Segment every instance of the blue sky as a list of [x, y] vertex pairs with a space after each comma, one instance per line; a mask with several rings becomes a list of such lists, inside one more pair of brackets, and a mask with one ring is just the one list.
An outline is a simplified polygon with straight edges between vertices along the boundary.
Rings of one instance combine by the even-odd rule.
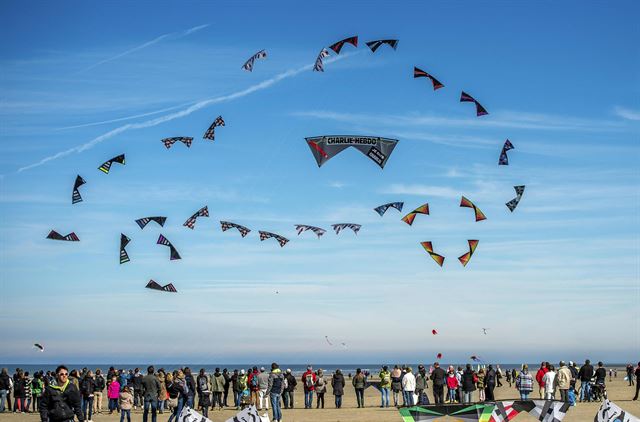
[[[633, 360], [640, 347], [640, 253], [639, 92], [638, 3], [618, 2], [615, 8], [599, 2], [410, 2], [401, 6], [378, 2], [296, 4], [235, 2], [69, 3], [4, 2], [0, 7], [0, 123], [0, 305], [0, 362], [56, 361], [343, 362], [432, 360], [438, 352], [455, 362], [473, 355], [504, 362], [590, 358], [617, 361]], [[356, 150], [346, 150], [318, 169], [303, 137], [327, 134], [356, 134], [392, 137], [400, 141], [383, 171]], [[324, 74], [309, 70], [321, 48], [356, 34], [361, 44], [327, 60]], [[381, 219], [372, 208], [390, 201], [404, 201], [406, 212], [428, 201], [432, 215], [418, 217], [410, 228], [393, 208]], [[472, 104], [458, 103], [461, 89], [476, 97], [491, 114], [476, 119]], [[412, 79], [413, 65], [435, 75], [446, 87], [434, 93], [427, 80]], [[139, 229], [133, 220], [150, 215], [168, 216], [166, 227]], [[253, 229], [247, 238], [220, 230], [219, 220], [234, 221]], [[363, 42], [382, 38], [400, 39], [397, 52], [383, 46], [373, 55]], [[173, 242], [184, 259], [169, 262], [167, 249], [154, 244], [160, 232]], [[227, 121], [212, 144], [200, 138], [218, 114]], [[63, 243], [44, 239], [50, 230], [78, 233], [81, 243]], [[142, 288], [150, 279], [175, 285], [180, 294], [163, 294]], [[163, 148], [161, 138], [193, 135], [193, 147]], [[273, 231], [292, 239], [283, 249], [274, 241], [259, 242], [257, 230]], [[489, 219], [476, 223], [471, 210], [458, 207], [462, 194], [477, 204]], [[105, 175], [96, 169], [104, 161], [124, 152], [128, 161]], [[428, 239], [447, 260], [441, 269], [419, 246]], [[364, 225], [357, 236], [348, 231], [336, 236], [328, 226], [345, 221]], [[130, 263], [118, 265], [120, 232], [130, 237]], [[80, 190], [85, 202], [71, 206], [71, 190], [77, 173], [88, 182]], [[319, 240], [310, 232], [297, 236], [293, 224], [316, 225], [330, 230]], [[514, 185], [528, 186], [519, 207], [511, 214], [503, 204], [514, 197]], [[467, 251], [467, 239], [481, 240], [469, 264], [463, 268], [455, 258]], [[199, 219], [193, 232], [181, 223], [206, 204], [212, 217]], [[256, 62], [252, 74], [239, 68], [247, 58], [265, 48], [269, 57]], [[508, 167], [496, 165], [506, 138], [514, 144]], [[30, 348], [35, 341], [45, 345], [46, 354], [36, 354]], [[324, 336], [348, 346], [329, 347]]]

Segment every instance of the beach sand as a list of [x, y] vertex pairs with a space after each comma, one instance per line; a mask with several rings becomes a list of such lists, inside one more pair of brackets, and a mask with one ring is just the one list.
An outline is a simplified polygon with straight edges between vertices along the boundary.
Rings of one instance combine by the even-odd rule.
[[[325, 396], [325, 409], [304, 409], [304, 395], [302, 391], [296, 391], [294, 404], [298, 408], [291, 410], [283, 410], [283, 422], [401, 422], [402, 420], [397, 409], [393, 408], [380, 409], [380, 394], [372, 387], [367, 389], [365, 393], [365, 409], [357, 409], [356, 404], [354, 389], [346, 386], [342, 409], [335, 409], [334, 402], [334, 396], [328, 392]], [[609, 399], [615, 402], [626, 411], [640, 418], [640, 401], [631, 401], [636, 388], [628, 386], [628, 382], [624, 380], [619, 370], [618, 377], [607, 383], [607, 391]], [[569, 422], [589, 422], [593, 420], [600, 403], [579, 403], [575, 406], [570, 408], [563, 421]], [[18, 422], [39, 421], [39, 416], [35, 414], [24, 414], [2, 413], [0, 417], [0, 421]], [[509, 388], [507, 382], [495, 390], [497, 400], [518, 399], [516, 388]], [[209, 419], [215, 422], [223, 422], [235, 415], [236, 411], [231, 409], [220, 411], [209, 411]], [[119, 422], [119, 414], [108, 415], [108, 411], [106, 413], [95, 415], [92, 421], [99, 422]], [[522, 413], [516, 417], [515, 421], [536, 421], [532, 416]], [[133, 410], [132, 415], [132, 421], [142, 421], [142, 412], [138, 410]], [[167, 422], [169, 415], [165, 413], [158, 416], [158, 422]], [[429, 399], [433, 401], [432, 391], [428, 389]], [[537, 399], [537, 390], [530, 398]], [[444, 417], [439, 420], [452, 420]], [[273, 418], [270, 410], [269, 417]], [[473, 398], [477, 398], [476, 392]]]

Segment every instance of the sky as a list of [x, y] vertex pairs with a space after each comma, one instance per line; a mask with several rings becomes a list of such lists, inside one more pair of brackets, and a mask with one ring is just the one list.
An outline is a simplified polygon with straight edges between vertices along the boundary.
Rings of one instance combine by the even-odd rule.
[[[603, 2], [349, 2], [154, 2], [22, 2], [0, 4], [0, 319], [0, 363], [105, 362], [313, 362], [334, 363], [432, 361], [439, 352], [450, 362], [465, 362], [472, 354], [503, 363], [567, 360], [635, 361], [640, 349], [640, 92], [639, 3], [623, 0], [614, 8]], [[346, 150], [318, 168], [304, 137], [341, 134], [381, 136], [400, 140], [383, 170], [355, 149]], [[348, 45], [325, 60], [325, 73], [310, 70], [321, 48], [358, 34], [358, 48]], [[462, 89], [481, 101], [490, 115], [476, 118], [473, 104], [458, 102]], [[431, 211], [408, 227], [399, 218], [426, 202]], [[432, 74], [446, 86], [435, 92], [427, 79], [413, 79], [414, 65]], [[384, 45], [373, 54], [363, 42], [389, 38], [400, 39], [396, 52]], [[142, 231], [133, 220], [154, 215], [168, 216], [164, 228], [151, 224]], [[463, 194], [486, 214], [487, 220], [475, 223], [471, 209], [458, 207]], [[194, 145], [164, 148], [161, 138], [191, 135]], [[182, 226], [187, 218], [206, 204], [211, 217], [198, 219], [194, 231]], [[168, 248], [155, 244], [160, 233], [169, 238], [183, 258], [170, 262]], [[126, 153], [126, 166], [113, 165], [108, 176], [97, 169], [105, 160]], [[79, 235], [80, 243], [45, 240], [50, 230]], [[177, 295], [144, 289], [149, 280], [176, 285]], [[419, 245], [429, 240], [446, 261], [441, 269]], [[527, 186], [522, 201], [512, 214], [506, 207], [517, 185]], [[220, 219], [251, 228], [248, 237], [220, 229]], [[405, 202], [402, 214], [391, 208], [382, 218], [372, 208], [395, 200]], [[272, 239], [260, 242], [258, 229], [277, 233], [291, 240], [282, 248]], [[328, 229], [320, 240], [310, 231], [298, 236], [294, 224], [308, 224]], [[128, 235], [130, 263], [119, 265], [120, 233]], [[88, 182], [79, 189], [84, 202], [71, 205], [72, 186], [77, 174]], [[216, 129], [215, 142], [201, 136], [219, 114], [227, 125]], [[264, 48], [268, 54], [248, 72], [240, 68], [251, 55]], [[506, 138], [513, 143], [508, 167], [496, 164]], [[466, 268], [456, 258], [468, 251], [467, 239], [480, 240]], [[361, 223], [359, 234], [332, 231], [335, 223]], [[45, 345], [44, 354], [31, 349], [35, 342]]]

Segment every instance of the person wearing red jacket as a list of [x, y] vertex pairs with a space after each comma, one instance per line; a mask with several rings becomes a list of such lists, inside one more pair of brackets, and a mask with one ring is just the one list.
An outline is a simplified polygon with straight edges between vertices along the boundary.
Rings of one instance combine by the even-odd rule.
[[315, 390], [315, 386], [317, 377], [313, 370], [312, 366], [308, 366], [307, 371], [303, 374], [301, 379], [304, 387], [305, 401], [305, 409], [309, 409], [312, 408], [313, 397], [313, 393]]
[[539, 370], [537, 371], [536, 376], [536, 380], [539, 386], [539, 391], [540, 397], [542, 400], [545, 396], [545, 384], [543, 380], [544, 375], [549, 371], [548, 366], [548, 362], [542, 362]]
[[259, 394], [260, 388], [258, 374], [259, 376], [258, 367], [254, 366], [248, 376], [247, 383], [250, 390], [250, 402], [257, 407], [259, 406]]

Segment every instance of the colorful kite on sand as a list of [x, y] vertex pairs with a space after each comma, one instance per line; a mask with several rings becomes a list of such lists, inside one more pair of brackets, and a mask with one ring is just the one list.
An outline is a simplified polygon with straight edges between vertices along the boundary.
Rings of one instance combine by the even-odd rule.
[[438, 254], [433, 251], [432, 242], [428, 241], [421, 242], [421, 244], [425, 250], [432, 258], [438, 265], [442, 267], [445, 259], [446, 258]]
[[475, 221], [478, 222], [486, 219], [486, 217], [480, 209], [472, 202], [463, 196], [462, 196], [460, 204], [460, 207], [464, 207], [471, 208], [474, 210], [475, 214]]
[[363, 154], [368, 157], [383, 169], [398, 141], [399, 140], [377, 137], [345, 135], [339, 135], [337, 136], [318, 136], [305, 138], [318, 165], [320, 167], [333, 157], [347, 148], [352, 147], [358, 150]]
[[428, 203], [425, 203], [411, 212], [406, 215], [402, 218], [402, 221], [411, 226], [417, 214], [422, 214], [429, 215], [429, 207]]
[[462, 265], [466, 266], [476, 249], [479, 242], [479, 240], [468, 240], [469, 250], [469, 251], [458, 258]]

